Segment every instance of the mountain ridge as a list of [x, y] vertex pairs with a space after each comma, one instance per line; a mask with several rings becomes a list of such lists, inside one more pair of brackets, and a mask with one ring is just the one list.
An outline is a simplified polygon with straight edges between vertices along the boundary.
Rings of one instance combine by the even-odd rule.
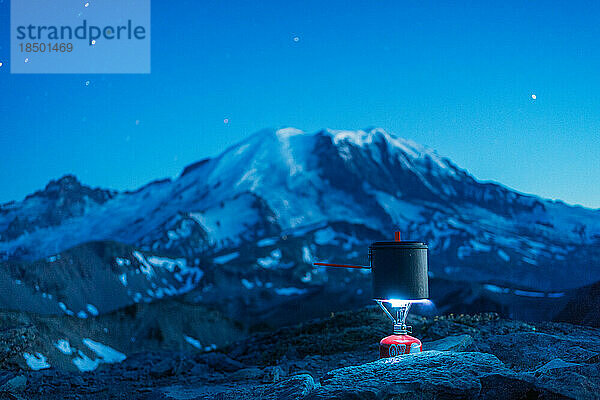
[[[401, 138], [389, 133], [380, 127], [370, 127], [355, 131], [343, 129], [333, 129], [327, 128], [314, 132], [307, 132], [291, 127], [283, 127], [281, 128], [263, 129], [252, 134], [248, 137], [235, 144], [228, 146], [223, 152], [240, 146], [252, 137], [270, 133], [289, 130], [293, 130], [305, 135], [314, 135], [322, 133], [381, 132], [396, 138], [418, 146], [434, 154], [438, 155], [442, 160], [449, 161], [453, 167], [469, 176], [478, 183], [485, 185], [494, 185], [525, 197], [535, 197], [547, 201], [564, 205], [570, 207], [581, 208], [600, 212], [600, 208], [589, 207], [578, 203], [570, 203], [560, 199], [547, 198], [511, 187], [495, 179], [483, 179], [476, 177], [466, 169], [458, 166], [448, 157], [439, 155], [436, 150], [426, 145], [422, 145], [410, 139]], [[35, 191], [26, 195], [22, 200], [14, 199], [0, 204], [0, 212], [3, 207], [10, 206], [28, 199], [45, 191], [49, 185], [68, 179], [72, 179], [82, 186], [91, 190], [97, 190], [107, 192], [114, 194], [125, 193], [136, 193], [151, 185], [175, 180], [185, 175], [213, 159], [219, 157], [217, 156], [206, 157], [191, 163], [183, 167], [179, 173], [173, 178], [168, 177], [155, 179], [144, 184], [136, 188], [125, 189], [121, 190], [104, 188], [96, 185], [89, 185], [79, 180], [75, 174], [71, 173], [64, 174], [58, 178], [54, 178], [49, 180], [44, 189]]]
[[[282, 127], [284, 128], [265, 129], [257, 131], [245, 139], [228, 147], [223, 153], [235, 148], [239, 148], [247, 141], [253, 137], [275, 132], [295, 131], [304, 135], [315, 135], [325, 133], [333, 134], [358, 133], [368, 134], [380, 132], [393, 138], [401, 140], [426, 150], [428, 154], [435, 154], [441, 160], [449, 162], [455, 170], [468, 176], [478, 183], [484, 185], [493, 185], [524, 197], [533, 197], [542, 199], [546, 201], [556, 203], [570, 207], [581, 208], [600, 212], [600, 208], [594, 208], [575, 203], [568, 203], [561, 199], [556, 199], [544, 198], [535, 194], [522, 191], [511, 187], [503, 183], [493, 179], [481, 179], [474, 176], [466, 169], [458, 166], [446, 156], [439, 156], [436, 150], [428, 146], [419, 144], [410, 139], [400, 138], [386, 132], [383, 128], [377, 127], [371, 127], [355, 131], [342, 129], [333, 129], [327, 128], [312, 133], [303, 131], [292, 127]], [[65, 174], [58, 178], [50, 179], [44, 189], [35, 191], [27, 195], [20, 201], [16, 199], [10, 200], [4, 203], [0, 204], [0, 213], [3, 207], [10, 206], [24, 201], [34, 196], [42, 194], [46, 191], [54, 184], [59, 184], [64, 181], [72, 181], [84, 188], [94, 191], [100, 191], [109, 193], [113, 195], [122, 193], [129, 194], [136, 193], [151, 185], [171, 182], [184, 176], [219, 156], [201, 158], [199, 161], [193, 162], [183, 167], [180, 173], [173, 178], [159, 178], [148, 182], [137, 188], [120, 190], [104, 188], [97, 186], [88, 185], [79, 180], [75, 174], [69, 173]]]
[[[370, 242], [391, 237], [391, 232], [401, 230], [404, 238], [427, 241], [430, 251], [430, 280], [444, 282], [469, 297], [474, 304], [498, 303], [497, 309], [519, 312], [518, 307], [535, 308], [534, 302], [545, 302], [545, 315], [552, 315], [550, 304], [566, 300], [574, 290], [600, 281], [600, 212], [518, 193], [498, 184], [482, 182], [430, 148], [394, 136], [377, 127], [368, 131], [323, 130], [308, 134], [294, 128], [260, 131], [223, 151], [220, 155], [188, 165], [177, 178], [150, 182], [134, 191], [115, 192], [104, 202], [86, 202], [85, 212], [69, 216], [57, 224], [36, 224], [35, 204], [24, 207], [34, 223], [23, 228], [20, 236], [8, 236], [4, 233], [24, 203], [12, 203], [10, 213], [0, 211], [0, 260], [27, 262], [58, 254], [85, 242], [112, 241], [130, 246], [129, 252], [145, 252], [151, 257], [184, 258], [189, 266], [201, 267], [204, 275], [188, 296], [201, 302], [220, 302], [224, 291], [232, 301], [227, 306], [240, 311], [253, 302], [258, 310], [301, 296], [328, 296], [332, 299], [347, 290], [357, 291], [359, 303], [369, 300], [364, 276], [314, 269], [313, 260], [366, 263], [366, 250]], [[451, 291], [439, 290], [439, 306], [453, 302]], [[122, 259], [133, 254], [113, 254]]]

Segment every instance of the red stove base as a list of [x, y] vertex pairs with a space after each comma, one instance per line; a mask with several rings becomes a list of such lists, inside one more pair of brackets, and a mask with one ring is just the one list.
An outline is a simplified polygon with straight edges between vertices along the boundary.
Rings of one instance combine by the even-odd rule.
[[388, 358], [403, 354], [422, 352], [422, 344], [420, 340], [408, 335], [392, 335], [382, 339], [379, 346], [380, 352], [380, 358]]

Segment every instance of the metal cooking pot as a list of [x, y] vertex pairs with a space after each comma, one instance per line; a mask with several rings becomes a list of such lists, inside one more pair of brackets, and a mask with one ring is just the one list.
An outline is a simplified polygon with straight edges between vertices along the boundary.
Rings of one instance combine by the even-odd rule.
[[372, 276], [372, 295], [375, 300], [389, 300], [393, 299], [404, 300], [414, 300], [427, 299], [429, 295], [428, 290], [428, 248], [425, 243], [414, 241], [395, 241], [393, 242], [373, 242], [369, 248], [369, 257]]
[[369, 247], [369, 256], [370, 266], [362, 266], [324, 263], [315, 263], [315, 265], [324, 266], [370, 269], [372, 273], [372, 293], [374, 300], [384, 301], [395, 300], [420, 300], [429, 298], [428, 285], [428, 248], [425, 243], [417, 241], [400, 241], [400, 233], [396, 232], [395, 241], [384, 241], [372, 243]]

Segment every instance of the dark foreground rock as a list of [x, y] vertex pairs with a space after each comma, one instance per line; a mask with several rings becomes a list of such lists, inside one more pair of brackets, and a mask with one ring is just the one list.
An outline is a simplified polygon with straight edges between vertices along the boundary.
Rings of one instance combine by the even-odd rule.
[[407, 355], [334, 370], [321, 377], [319, 385], [310, 374], [300, 373], [269, 385], [263, 385], [253, 380], [245, 382], [226, 382], [214, 385], [177, 385], [160, 388], [152, 392], [147, 399], [210, 399], [214, 398], [233, 399], [251, 398], [272, 399], [349, 399], [470, 399], [597, 399], [600, 392], [597, 367], [585, 366], [562, 362], [558, 359], [550, 365], [533, 373], [525, 372], [516, 372], [507, 367], [494, 355], [480, 352], [430, 351]]
[[536, 390], [532, 376], [516, 373], [509, 369], [494, 355], [475, 352], [444, 352], [432, 350], [420, 353], [376, 361], [371, 363], [335, 370], [327, 374], [322, 380], [322, 386], [311, 393], [310, 399], [336, 398], [341, 399], [374, 399], [401, 398], [405, 399], [450, 398], [521, 398], [534, 391], [538, 394], [546, 390]]
[[423, 340], [424, 352], [377, 361], [378, 340], [389, 333], [389, 325], [376, 309], [369, 308], [358, 311], [342, 313], [275, 332], [254, 335], [219, 352], [146, 352], [132, 355], [120, 363], [102, 366], [91, 373], [76, 373], [51, 369], [35, 372], [11, 372], [6, 381], [24, 375], [4, 389], [15, 398], [52, 400], [57, 399], [300, 399], [522, 399], [600, 399], [600, 329], [559, 323], [530, 323], [501, 319], [495, 314], [450, 316], [430, 318], [414, 317], [411, 322], [416, 336]]

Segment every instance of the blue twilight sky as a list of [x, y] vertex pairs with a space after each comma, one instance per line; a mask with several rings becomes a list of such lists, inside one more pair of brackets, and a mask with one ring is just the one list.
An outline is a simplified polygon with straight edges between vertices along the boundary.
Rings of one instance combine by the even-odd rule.
[[460, 2], [381, 0], [357, 1], [264, 1], [154, 0], [152, 4], [152, 73], [148, 75], [9, 75], [9, 0], [0, 0], [0, 135], [0, 202], [18, 199], [67, 173], [74, 173], [86, 184], [117, 189], [133, 189], [151, 180], [177, 175], [185, 165], [217, 153], [263, 127], [293, 126], [310, 132], [324, 127], [354, 129], [377, 126], [435, 149], [481, 179], [497, 181], [517, 190], [596, 208], [600, 208], [600, 1], [468, 1]]

